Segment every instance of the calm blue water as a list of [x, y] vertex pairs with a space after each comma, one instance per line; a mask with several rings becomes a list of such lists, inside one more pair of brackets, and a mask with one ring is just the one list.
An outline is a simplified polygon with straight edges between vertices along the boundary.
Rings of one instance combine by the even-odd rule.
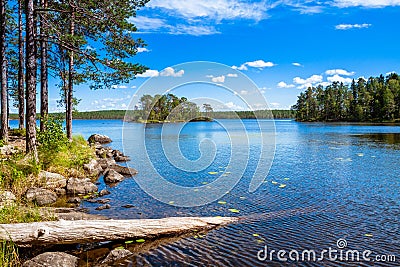
[[[191, 236], [135, 255], [127, 265], [166, 266], [295, 266], [299, 263], [283, 263], [277, 260], [262, 262], [257, 259], [257, 252], [267, 246], [271, 250], [313, 249], [317, 251], [331, 247], [336, 248], [336, 241], [341, 238], [347, 239], [348, 249], [371, 250], [374, 254], [393, 254], [397, 256], [397, 263], [357, 263], [324, 261], [317, 263], [300, 263], [305, 266], [400, 266], [400, 163], [399, 126], [378, 126], [343, 124], [299, 123], [292, 121], [276, 121], [276, 149], [274, 161], [266, 180], [255, 193], [249, 193], [248, 188], [261, 151], [257, 133], [257, 121], [247, 120], [244, 124], [250, 138], [250, 151], [247, 168], [236, 187], [220, 199], [227, 204], [211, 203], [201, 207], [181, 208], [159, 202], [142, 191], [134, 179], [128, 179], [111, 189], [111, 210], [95, 211], [96, 204], [85, 203], [81, 206], [89, 208], [91, 212], [120, 219], [131, 218], [159, 218], [173, 216], [241, 216], [243, 221], [210, 232], [202, 238]], [[126, 152], [132, 159], [130, 165], [140, 171], [135, 179], [147, 179], [152, 172], [144, 168], [144, 156], [138, 144], [145, 142], [155, 168], [171, 182], [192, 187], [210, 183], [217, 177], [207, 172], [223, 170], [229, 163], [232, 153], [227, 132], [217, 123], [196, 123], [187, 124], [179, 135], [179, 146], [183, 155], [190, 160], [195, 160], [202, 156], [198, 146], [204, 138], [214, 141], [215, 146], [209, 146], [212, 163], [205, 170], [194, 172], [182, 171], [170, 164], [164, 156], [160, 141], [161, 125], [152, 125], [143, 133], [144, 124], [125, 124], [131, 134], [124, 140]], [[115, 141], [110, 146], [123, 150], [122, 121], [112, 120], [74, 121], [74, 131], [87, 137], [93, 133], [107, 134]], [[240, 121], [223, 121], [234, 128]], [[163, 146], [175, 142], [165, 137]], [[127, 209], [121, 206], [131, 203], [135, 208]], [[236, 153], [243, 153], [248, 144], [242, 143], [243, 149]], [[240, 210], [239, 214], [230, 212], [232, 208]], [[285, 184], [286, 188], [279, 188], [279, 184]], [[107, 187], [102, 183], [101, 188]], [[232, 165], [232, 172], [236, 171]]]

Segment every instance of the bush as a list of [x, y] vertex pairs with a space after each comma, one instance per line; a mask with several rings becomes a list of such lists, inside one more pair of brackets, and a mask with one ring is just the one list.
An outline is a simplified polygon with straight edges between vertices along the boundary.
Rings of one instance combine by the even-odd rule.
[[49, 118], [45, 123], [46, 130], [38, 133], [39, 150], [47, 152], [53, 151], [51, 152], [57, 151], [65, 147], [68, 143], [68, 139], [63, 130], [62, 123], [62, 121], [51, 118]]
[[4, 267], [8, 267], [21, 266], [21, 263], [19, 259], [18, 252], [18, 248], [13, 242], [9, 241], [4, 241], [3, 239], [0, 244], [0, 266]]

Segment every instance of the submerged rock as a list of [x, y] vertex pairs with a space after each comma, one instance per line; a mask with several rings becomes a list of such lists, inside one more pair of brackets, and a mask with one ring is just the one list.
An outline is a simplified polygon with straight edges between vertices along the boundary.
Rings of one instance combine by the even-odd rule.
[[81, 203], [81, 199], [78, 197], [72, 197], [67, 199], [67, 203], [77, 204]]
[[78, 258], [74, 256], [61, 252], [46, 252], [35, 257], [30, 260], [26, 261], [23, 265], [23, 267], [74, 267], [78, 266]]
[[104, 181], [107, 183], [117, 183], [123, 181], [124, 177], [122, 174], [120, 174], [116, 171], [112, 169], [109, 169], [104, 176]]
[[90, 193], [97, 192], [98, 188], [97, 186], [90, 181], [90, 179], [86, 178], [82, 179], [74, 178], [70, 178], [67, 183], [67, 194], [71, 195], [78, 194], [86, 194]]
[[110, 204], [106, 204], [101, 206], [100, 206], [96, 208], [96, 210], [100, 210], [109, 209], [111, 208], [111, 205]]
[[31, 188], [27, 190], [26, 194], [26, 198], [28, 201], [37, 203], [40, 206], [42, 206], [50, 204], [55, 203], [57, 199], [57, 194], [49, 190], [42, 188]]
[[93, 134], [88, 138], [88, 142], [91, 143], [96, 143], [105, 144], [110, 143], [112, 142], [111, 138], [105, 135], [97, 134]]
[[104, 264], [108, 263], [107, 264], [122, 260], [123, 259], [132, 255], [134, 254], [128, 250], [124, 249], [115, 249], [111, 251], [107, 256], [101, 263]]
[[111, 194], [111, 192], [105, 189], [104, 189], [100, 191], [99, 194], [100, 197]]
[[45, 171], [41, 171], [38, 176], [45, 184], [46, 189], [65, 188], [66, 186], [67, 181], [65, 177], [59, 174]]

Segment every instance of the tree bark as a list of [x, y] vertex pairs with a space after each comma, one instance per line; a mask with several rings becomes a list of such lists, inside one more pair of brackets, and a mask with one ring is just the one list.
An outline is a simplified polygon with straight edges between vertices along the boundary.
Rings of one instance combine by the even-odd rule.
[[36, 28], [34, 14], [34, 0], [25, 0], [26, 10], [26, 153], [31, 154], [36, 162], [38, 161], [37, 145], [36, 140], [36, 73], [37, 69], [36, 54], [35, 31]]
[[7, 70], [6, 47], [6, 1], [2, 0], [0, 2], [0, 59], [1, 75], [0, 73], [1, 79], [1, 136], [2, 140], [6, 143], [8, 142], [8, 99], [7, 76]]
[[67, 244], [88, 243], [115, 240], [120, 240], [144, 238], [155, 238], [161, 236], [169, 236], [182, 234], [194, 231], [207, 230], [232, 223], [237, 222], [240, 218], [230, 217], [170, 217], [172, 218], [155, 219], [117, 220], [92, 220], [62, 221], [31, 223], [11, 224], [6, 224], [0, 225], [0, 240], [12, 240], [16, 245], [28, 244], [33, 245], [38, 244], [42, 245], [49, 244]]
[[[48, 55], [47, 48], [48, 50], [48, 45], [47, 41], [43, 38], [40, 43], [41, 51], [41, 55], [40, 53], [41, 59], [41, 106], [40, 129], [42, 131], [46, 131], [45, 123], [48, 118], [48, 72], [47, 59]], [[45, 35], [46, 32], [44, 23], [42, 18], [44, 13], [42, 13], [42, 17], [40, 19], [40, 29], [41, 35]], [[41, 0], [41, 7], [46, 9], [48, 4], [47, 0]]]
[[[72, 129], [73, 97], [73, 90], [74, 76], [73, 78], [74, 72], [74, 51], [70, 50], [69, 53], [69, 59], [68, 80], [68, 86], [66, 98], [67, 101], [66, 106], [66, 127], [67, 137], [71, 142], [72, 140]], [[74, 9], [71, 14], [70, 29], [70, 35], [74, 37], [75, 27], [75, 14]]]
[[18, 42], [18, 57], [19, 55], [18, 64], [18, 109], [19, 125], [19, 129], [24, 129], [25, 111], [25, 106], [24, 99], [25, 101], [24, 82], [24, 57], [23, 53], [24, 47], [23, 35], [22, 22], [22, 0], [18, 0], [18, 35], [19, 33]]

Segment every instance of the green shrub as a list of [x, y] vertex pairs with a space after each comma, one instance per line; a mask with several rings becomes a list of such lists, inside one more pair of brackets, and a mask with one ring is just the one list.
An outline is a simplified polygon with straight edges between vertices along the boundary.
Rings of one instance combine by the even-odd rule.
[[62, 121], [50, 118], [45, 122], [46, 131], [39, 131], [38, 136], [39, 150], [43, 151], [52, 152], [57, 151], [63, 148], [68, 144], [68, 140], [66, 135], [63, 130]]
[[5, 267], [10, 267], [21, 266], [21, 263], [19, 259], [18, 252], [18, 248], [13, 242], [2, 240], [0, 244], [0, 266]]

